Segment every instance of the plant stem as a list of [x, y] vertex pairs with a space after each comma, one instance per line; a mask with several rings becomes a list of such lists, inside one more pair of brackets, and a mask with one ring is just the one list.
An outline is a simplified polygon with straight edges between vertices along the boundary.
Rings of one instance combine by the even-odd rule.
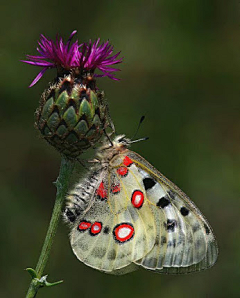
[[[64, 201], [66, 192], [67, 192], [69, 183], [69, 179], [73, 170], [74, 166], [74, 162], [62, 156], [60, 169], [59, 176], [56, 182], [57, 191], [55, 203], [53, 210], [52, 215], [48, 229], [42, 249], [37, 265], [35, 270], [37, 275], [37, 278], [41, 278], [48, 260], [53, 241], [58, 225], [63, 206]], [[40, 286], [36, 279], [32, 279], [27, 293], [26, 298], [31, 298], [36, 297], [38, 290]]]

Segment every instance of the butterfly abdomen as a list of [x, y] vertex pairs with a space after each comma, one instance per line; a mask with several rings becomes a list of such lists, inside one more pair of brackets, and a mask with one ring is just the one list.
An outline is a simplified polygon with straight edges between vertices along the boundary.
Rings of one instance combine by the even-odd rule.
[[66, 201], [66, 208], [64, 212], [64, 216], [65, 220], [69, 223], [74, 223], [76, 220], [76, 218], [84, 214], [84, 212], [88, 207], [91, 203], [97, 187], [99, 183], [99, 172], [92, 172], [89, 177], [84, 179], [79, 183], [67, 194]]

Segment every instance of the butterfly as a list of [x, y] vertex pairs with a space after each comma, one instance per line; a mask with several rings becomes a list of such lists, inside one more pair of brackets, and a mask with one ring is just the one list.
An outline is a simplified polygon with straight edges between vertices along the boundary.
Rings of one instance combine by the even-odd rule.
[[91, 267], [110, 274], [124, 274], [132, 271], [140, 267], [160, 273], [187, 273], [209, 268], [216, 262], [218, 251], [216, 240], [211, 227], [200, 211], [187, 196], [174, 184], [159, 172], [148, 162], [138, 154], [128, 149], [133, 142], [124, 135], [118, 135], [112, 141], [107, 139], [97, 152], [95, 162], [86, 178], [81, 179], [67, 195], [64, 216], [71, 228], [70, 240], [73, 251], [79, 260]]

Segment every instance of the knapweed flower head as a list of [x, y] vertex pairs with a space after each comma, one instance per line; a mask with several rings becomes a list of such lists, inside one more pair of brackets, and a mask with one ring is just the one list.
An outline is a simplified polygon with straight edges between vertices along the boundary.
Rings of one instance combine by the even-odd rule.
[[73, 31], [66, 43], [61, 37], [57, 35], [55, 41], [41, 35], [40, 40], [37, 47], [38, 55], [34, 56], [30, 55], [23, 62], [40, 67], [40, 71], [29, 87], [31, 87], [37, 83], [48, 69], [56, 68], [57, 74], [55, 79], [51, 81], [48, 88], [42, 94], [39, 105], [36, 112], [36, 117], [35, 126], [40, 132], [43, 138], [60, 152], [69, 158], [76, 158], [89, 148], [95, 146], [103, 135], [106, 134], [106, 129], [110, 130], [114, 133], [114, 126], [109, 115], [108, 105], [103, 92], [96, 88], [96, 81], [95, 77], [108, 77], [117, 81], [114, 72], [120, 70], [112, 66], [121, 62], [123, 58], [118, 58], [120, 53], [113, 54], [113, 47], [108, 41], [101, 43], [99, 37], [97, 40], [79, 44], [78, 40], [71, 42], [76, 33], [76, 31]]
[[[120, 70], [117, 68], [111, 66], [122, 62], [122, 58], [118, 58], [120, 52], [114, 55], [113, 55], [113, 46], [107, 41], [100, 44], [100, 38], [99, 38], [93, 42], [90, 39], [88, 42], [79, 44], [78, 40], [71, 44], [71, 40], [77, 32], [75, 29], [71, 34], [67, 42], [64, 44], [62, 37], [56, 36], [55, 42], [52, 40], [47, 38], [43, 35], [40, 36], [40, 42], [39, 40], [37, 50], [39, 55], [35, 56], [31, 55], [27, 55], [27, 60], [20, 60], [23, 62], [43, 68], [38, 74], [29, 87], [31, 87], [37, 83], [48, 69], [57, 68], [58, 76], [73, 71], [81, 75], [86, 74], [97, 77], [108, 77], [114, 80], [118, 80], [113, 73]], [[100, 74], [93, 74], [97, 68], [100, 72]]]

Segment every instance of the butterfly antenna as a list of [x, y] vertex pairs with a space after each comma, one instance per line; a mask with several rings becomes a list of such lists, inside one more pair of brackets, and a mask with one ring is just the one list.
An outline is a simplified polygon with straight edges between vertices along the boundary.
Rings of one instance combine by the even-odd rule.
[[131, 139], [134, 139], [136, 137], [141, 125], [145, 118], [144, 114], [140, 119], [140, 121], [139, 121], [137, 129], [135, 133]]
[[131, 144], [134, 143], [147, 140], [149, 139], [149, 137], [145, 137], [143, 138], [142, 138], [135, 140], [130, 141]]
[[113, 147], [113, 144], [110, 138], [105, 129], [103, 129], [104, 133], [105, 134], [107, 138], [110, 143], [111, 147]]

